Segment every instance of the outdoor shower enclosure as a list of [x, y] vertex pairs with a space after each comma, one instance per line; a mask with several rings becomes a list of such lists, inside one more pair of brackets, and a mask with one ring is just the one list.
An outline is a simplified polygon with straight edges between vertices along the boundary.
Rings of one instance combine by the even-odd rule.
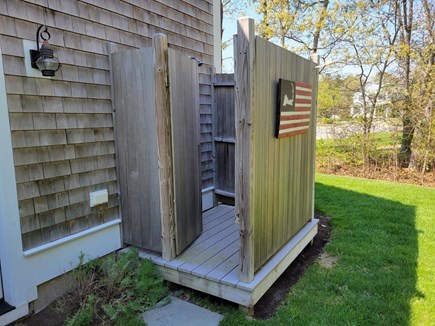
[[[162, 36], [155, 36], [151, 48], [112, 54], [112, 71], [115, 93], [117, 146], [124, 242], [142, 248], [141, 255], [154, 261], [165, 279], [247, 306], [253, 306], [317, 233], [317, 222], [314, 218], [314, 163], [317, 81], [318, 75], [315, 63], [300, 57], [255, 35], [253, 19], [243, 18], [238, 22], [238, 32], [235, 38], [234, 116], [222, 115], [217, 102], [213, 123], [219, 123], [218, 119], [227, 119], [235, 124], [234, 138], [216, 136], [217, 161], [230, 165], [224, 169], [217, 167], [216, 181], [223, 177], [221, 171], [233, 169], [234, 188], [235, 207], [219, 205], [201, 215], [200, 195], [198, 85], [195, 61], [189, 60], [188, 54], [167, 47]], [[278, 85], [280, 79], [301, 83], [312, 90], [309, 99], [304, 99], [306, 132], [280, 139], [275, 138]], [[231, 87], [231, 82], [221, 83], [215, 87]]]

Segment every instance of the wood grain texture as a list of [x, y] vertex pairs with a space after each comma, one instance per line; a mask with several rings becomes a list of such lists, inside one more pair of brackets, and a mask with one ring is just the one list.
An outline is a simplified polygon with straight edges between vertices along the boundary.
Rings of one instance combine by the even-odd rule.
[[176, 258], [175, 227], [175, 200], [174, 185], [172, 123], [168, 83], [168, 47], [166, 35], [158, 34], [153, 37], [153, 72], [155, 87], [155, 120], [155, 124], [157, 128], [157, 150], [159, 183], [160, 203], [160, 214], [162, 245], [162, 257], [166, 260], [170, 260]]
[[250, 282], [254, 276], [254, 241], [253, 236], [255, 219], [251, 217], [251, 190], [254, 186], [251, 176], [251, 169], [255, 168], [253, 166], [251, 156], [255, 155], [254, 148], [251, 144], [253, 140], [252, 123], [252, 113], [254, 110], [253, 92], [254, 82], [254, 66], [255, 44], [254, 23], [253, 19], [245, 18], [238, 19], [237, 32], [237, 37], [234, 44], [235, 58], [235, 85], [236, 141], [235, 155], [236, 168], [235, 197], [236, 217], [240, 224], [240, 235], [241, 239], [240, 258], [240, 279], [246, 282]]
[[234, 199], [235, 183], [235, 109], [234, 86], [234, 74], [215, 74], [213, 83], [215, 100], [214, 105], [215, 136], [214, 138], [216, 154], [216, 173], [215, 190], [219, 194], [229, 193]]
[[196, 62], [190, 59], [187, 53], [174, 49], [169, 49], [169, 89], [170, 99], [173, 165], [175, 204], [176, 253], [180, 254], [202, 231], [202, 211], [200, 169], [200, 120], [198, 96], [199, 92], [198, 72]]
[[[251, 156], [252, 160], [251, 171], [255, 186], [251, 188], [252, 212], [251, 216], [254, 220], [254, 251], [255, 271], [265, 263], [307, 223], [313, 216], [312, 206], [313, 198], [312, 186], [314, 175], [313, 165], [315, 146], [313, 135], [315, 128], [314, 119], [316, 112], [315, 103], [312, 109], [309, 132], [303, 134], [277, 140], [274, 137], [277, 83], [280, 78], [307, 83], [314, 85], [317, 79], [313, 63], [256, 36], [255, 43], [255, 71], [254, 86], [256, 97], [252, 118], [254, 131]], [[317, 92], [313, 91], [313, 103]]]
[[[203, 215], [204, 224], [212, 222], [216, 225], [207, 232], [203, 232], [199, 238], [177, 258], [169, 262], [163, 260], [161, 256], [149, 251], [140, 251], [139, 255], [145, 259], [149, 259], [154, 263], [164, 279], [191, 288], [246, 306], [254, 305], [305, 247], [316, 234], [318, 220], [310, 221], [267, 262], [255, 275], [252, 282], [248, 283], [241, 281], [239, 275], [239, 260], [240, 238], [238, 237], [239, 225], [234, 222], [235, 208], [228, 206], [221, 205], [211, 209], [208, 213]], [[224, 226], [229, 219], [234, 220], [230, 226]]]
[[156, 121], [155, 94], [153, 67], [151, 63], [153, 59], [153, 53], [151, 48], [146, 48], [139, 50], [134, 50], [112, 54], [114, 93], [117, 147], [118, 151], [118, 168], [121, 197], [123, 224], [123, 234], [124, 242], [141, 247], [157, 251], [161, 251], [160, 201], [157, 156], [157, 130], [155, 124], [149, 121]]
[[[35, 1], [31, 0], [15, 1], [5, 1], [0, 6], [0, 43], [3, 58], [8, 101], [14, 146], [14, 154], [19, 172], [19, 183], [33, 181], [29, 176], [36, 165], [51, 162], [59, 162], [60, 168], [48, 165], [47, 170], [57, 182], [75, 180], [75, 187], [81, 187], [77, 180], [81, 179], [88, 187], [90, 180], [87, 173], [93, 171], [104, 174], [98, 158], [88, 163], [70, 161], [76, 158], [100, 156], [102, 151], [114, 153], [114, 133], [112, 119], [111, 89], [108, 44], [117, 51], [122, 51], [150, 46], [152, 36], [157, 33], [165, 33], [173, 47], [184, 50], [198, 57], [205, 63], [200, 70], [202, 110], [204, 129], [200, 139], [205, 143], [201, 148], [203, 188], [212, 186], [213, 171], [211, 167], [213, 160], [211, 149], [212, 136], [208, 130], [211, 125], [210, 67], [213, 63], [212, 4], [205, 1], [162, 1], [158, 0], [144, 1], [123, 0], [103, 1]], [[62, 63], [62, 68], [50, 79], [28, 77], [25, 69], [23, 40], [34, 40], [36, 28], [41, 24], [47, 25], [51, 33], [50, 43], [54, 46], [55, 54]], [[35, 230], [34, 243], [29, 237], [25, 242], [25, 249], [29, 249], [53, 238], [49, 233]], [[55, 176], [58, 172], [62, 174], [67, 170], [68, 163], [87, 171]], [[91, 217], [92, 223], [78, 222], [72, 226], [75, 231], [93, 223], [97, 220]], [[61, 160], [62, 150], [50, 146], [71, 145], [65, 151], [69, 157]], [[99, 213], [108, 218], [113, 215], [113, 209], [104, 209]], [[61, 232], [53, 226], [53, 234], [66, 234], [64, 225]], [[59, 159], [55, 161], [52, 154], [56, 154]], [[35, 226], [38, 217], [34, 214]], [[31, 216], [22, 216], [29, 220]]]
[[[270, 259], [313, 217], [313, 195], [315, 142], [315, 125], [318, 75], [314, 63], [277, 46], [259, 37], [252, 37], [247, 30], [253, 29], [248, 20], [240, 20], [235, 49], [236, 109], [236, 211], [241, 223], [241, 259], [247, 261], [255, 272]], [[277, 140], [274, 136], [276, 115], [277, 87], [279, 78], [301, 82], [313, 85], [312, 107], [309, 132], [302, 134]], [[244, 266], [242, 262], [242, 276]], [[226, 149], [220, 149], [223, 153]]]

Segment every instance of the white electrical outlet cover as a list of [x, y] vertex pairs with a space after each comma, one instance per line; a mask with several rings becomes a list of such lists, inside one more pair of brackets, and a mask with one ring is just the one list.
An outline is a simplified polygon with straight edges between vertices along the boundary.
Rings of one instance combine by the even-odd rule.
[[106, 189], [102, 189], [104, 190], [101, 190], [93, 192], [90, 193], [90, 207], [93, 207], [101, 204], [108, 203], [108, 190]]

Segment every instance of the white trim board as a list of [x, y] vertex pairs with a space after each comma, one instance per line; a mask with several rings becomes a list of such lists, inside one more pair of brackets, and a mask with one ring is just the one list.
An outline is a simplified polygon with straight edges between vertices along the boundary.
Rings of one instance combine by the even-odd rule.
[[29, 257], [38, 253], [49, 250], [85, 236], [87, 236], [110, 227], [121, 223], [121, 219], [116, 219], [111, 221], [80, 232], [71, 235], [48, 243], [26, 251], [23, 253], [25, 257]]
[[210, 188], [203, 189], [202, 192], [202, 210], [203, 212], [213, 207], [214, 205], [214, 187], [208, 187]]

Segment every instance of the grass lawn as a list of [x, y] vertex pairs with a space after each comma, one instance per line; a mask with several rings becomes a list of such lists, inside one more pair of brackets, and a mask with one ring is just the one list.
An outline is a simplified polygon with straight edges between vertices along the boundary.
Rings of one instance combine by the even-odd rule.
[[[334, 139], [330, 138], [324, 139], [320, 139], [316, 141], [318, 148], [331, 148], [335, 145], [335, 149], [339, 152], [344, 152], [349, 151], [349, 147], [355, 146], [356, 139], [362, 137], [362, 133], [357, 133], [351, 136], [344, 138], [340, 138]], [[387, 147], [396, 146], [400, 143], [400, 134], [389, 132], [376, 132], [371, 134], [371, 138], [373, 145], [377, 148], [383, 148]]]
[[316, 180], [316, 209], [332, 217], [333, 232], [330, 241], [326, 247], [327, 254], [339, 260], [330, 269], [315, 263], [292, 289], [284, 303], [278, 310], [274, 318], [263, 321], [247, 320], [243, 313], [236, 311], [227, 314], [222, 324], [227, 325], [262, 324], [276, 325], [435, 325], [435, 189], [403, 184], [318, 174]]

